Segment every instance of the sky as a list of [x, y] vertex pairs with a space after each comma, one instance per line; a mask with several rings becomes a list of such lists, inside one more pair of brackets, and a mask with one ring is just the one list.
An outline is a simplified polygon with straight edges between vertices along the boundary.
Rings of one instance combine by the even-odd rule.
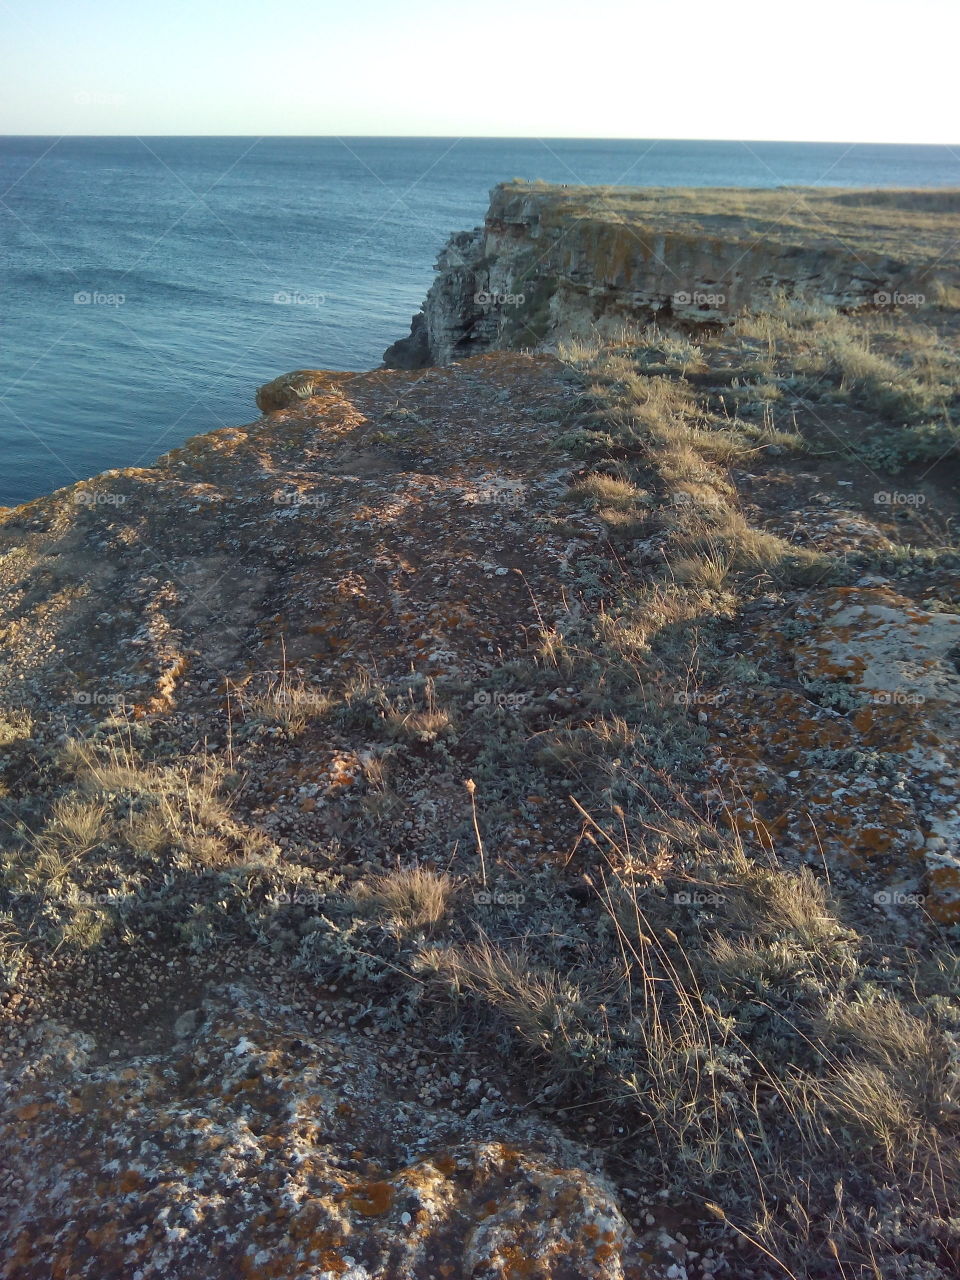
[[388, 0], [75, 0], [0, 0], [0, 44], [5, 54], [0, 91], [0, 133], [56, 135], [365, 135], [668, 138], [934, 143], [960, 143], [955, 65], [960, 9], [955, 0], [628, 0]]

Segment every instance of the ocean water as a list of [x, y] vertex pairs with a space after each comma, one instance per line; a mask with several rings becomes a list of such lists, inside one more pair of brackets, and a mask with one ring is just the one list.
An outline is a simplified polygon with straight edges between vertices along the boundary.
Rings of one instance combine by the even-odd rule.
[[431, 281], [436, 254], [450, 233], [482, 222], [491, 185], [514, 176], [568, 182], [690, 186], [723, 185], [960, 186], [960, 155], [946, 147], [663, 141], [321, 138], [74, 138], [4, 137], [0, 150], [0, 505], [18, 503], [110, 467], [145, 465], [192, 434], [255, 420], [254, 390], [260, 383], [298, 366], [358, 370], [376, 367], [386, 346], [405, 332]]

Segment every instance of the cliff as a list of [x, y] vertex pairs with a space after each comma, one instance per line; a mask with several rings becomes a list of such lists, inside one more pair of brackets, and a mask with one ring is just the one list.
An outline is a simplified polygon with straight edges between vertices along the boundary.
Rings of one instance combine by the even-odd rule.
[[598, 332], [612, 336], [624, 325], [656, 321], [693, 327], [730, 322], [742, 309], [763, 307], [777, 293], [814, 299], [826, 306], [847, 309], [890, 306], [897, 299], [928, 298], [959, 279], [950, 241], [960, 202], [957, 192], [872, 192], [788, 189], [778, 191], [570, 188], [515, 182], [494, 187], [484, 227], [453, 235], [439, 255], [436, 279], [407, 337], [393, 344], [383, 355], [386, 365], [411, 369], [505, 347], [536, 348]]
[[[691, 336], [667, 326], [552, 353], [497, 350], [422, 371], [297, 369], [258, 388], [256, 420], [192, 439], [146, 468], [111, 471], [0, 515], [0, 1275], [3, 1279], [510, 1280], [765, 1280], [777, 1274], [953, 1280], [960, 1251], [960, 1011], [956, 943], [960, 914], [960, 499], [960, 314], [947, 294], [920, 307], [841, 312], [782, 299]], [[555, 254], [589, 237], [574, 190], [548, 215]], [[523, 228], [507, 219], [487, 280], [506, 287], [510, 243], [533, 271]], [[812, 235], [808, 260], [828, 260], [829, 244]]]

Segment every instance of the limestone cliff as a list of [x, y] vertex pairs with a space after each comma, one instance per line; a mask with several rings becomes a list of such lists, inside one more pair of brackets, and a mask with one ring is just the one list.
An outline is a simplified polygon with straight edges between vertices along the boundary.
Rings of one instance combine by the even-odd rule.
[[511, 182], [494, 187], [484, 226], [454, 234], [438, 256], [437, 277], [407, 337], [393, 344], [383, 355], [388, 367], [411, 368], [443, 363], [500, 348], [536, 348], [597, 331], [608, 337], [627, 323], [658, 321], [695, 326], [722, 323], [778, 293], [803, 296], [835, 308], [884, 307], [931, 295], [956, 278], [950, 255], [950, 231], [960, 199], [956, 192], [887, 192], [793, 189], [769, 191], [582, 188]]

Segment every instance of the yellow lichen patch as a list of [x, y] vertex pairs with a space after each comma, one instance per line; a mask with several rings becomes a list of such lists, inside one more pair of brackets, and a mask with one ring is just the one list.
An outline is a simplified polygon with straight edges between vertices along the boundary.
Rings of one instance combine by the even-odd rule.
[[396, 1187], [386, 1180], [356, 1184], [345, 1192], [348, 1207], [364, 1216], [378, 1216], [388, 1213], [393, 1204], [396, 1194]]
[[928, 871], [927, 884], [929, 892], [926, 908], [932, 918], [941, 924], [950, 925], [960, 922], [960, 867], [951, 865], [935, 866]]

